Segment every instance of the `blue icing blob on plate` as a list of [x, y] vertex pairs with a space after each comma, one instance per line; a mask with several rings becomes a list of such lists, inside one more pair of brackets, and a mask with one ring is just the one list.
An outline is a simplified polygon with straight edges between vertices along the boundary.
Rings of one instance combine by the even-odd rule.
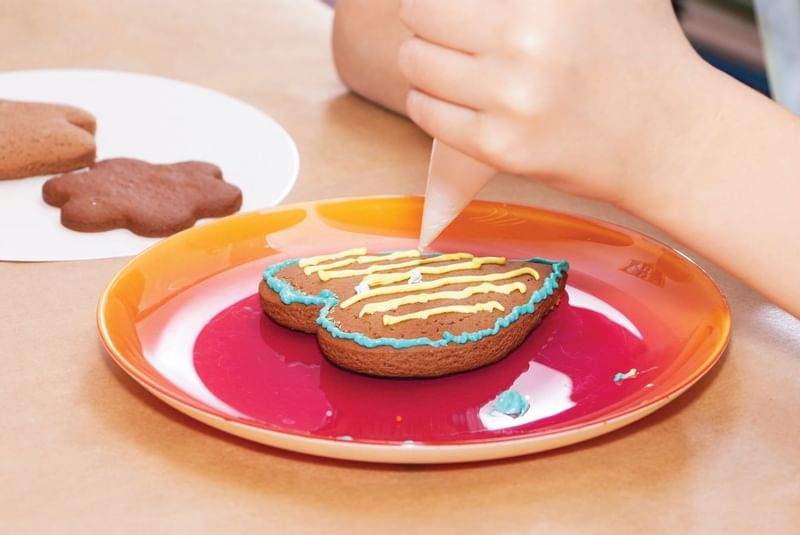
[[508, 390], [501, 393], [496, 399], [493, 405], [493, 411], [507, 415], [516, 418], [525, 414], [529, 410], [530, 405], [527, 399], [517, 391], [513, 390]]
[[533, 313], [537, 304], [551, 296], [558, 285], [558, 281], [569, 268], [568, 261], [555, 261], [539, 257], [523, 260], [527, 262], [551, 265], [552, 273], [545, 279], [541, 288], [534, 292], [527, 303], [514, 307], [510, 313], [497, 319], [493, 327], [478, 331], [466, 332], [456, 335], [445, 331], [440, 338], [435, 340], [425, 337], [407, 339], [387, 338], [372, 338], [360, 333], [349, 332], [341, 330], [328, 318], [330, 312], [340, 301], [338, 296], [329, 290], [323, 290], [317, 295], [309, 295], [297, 289], [287, 281], [277, 276], [280, 271], [299, 262], [299, 259], [292, 259], [271, 266], [263, 274], [264, 282], [277, 293], [284, 304], [323, 305], [316, 323], [328, 331], [333, 337], [350, 340], [364, 347], [370, 348], [386, 346], [398, 349], [420, 346], [443, 347], [451, 343], [461, 344], [479, 341], [485, 337], [497, 334], [500, 330], [509, 326], [523, 315]]

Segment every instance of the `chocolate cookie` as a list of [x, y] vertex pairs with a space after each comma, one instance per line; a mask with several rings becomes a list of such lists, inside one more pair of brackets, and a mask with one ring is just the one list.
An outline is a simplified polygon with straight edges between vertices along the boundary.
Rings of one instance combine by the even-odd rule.
[[152, 164], [143, 161], [119, 158], [97, 162], [86, 171], [73, 172], [52, 178], [45, 183], [42, 192], [46, 203], [61, 208], [61, 222], [66, 228], [86, 232], [103, 231], [118, 228], [126, 228], [139, 235], [150, 237], [163, 237], [190, 227], [200, 218], [225, 216], [234, 213], [241, 207], [242, 195], [240, 189], [224, 181], [220, 168], [208, 163], [192, 161], [164, 165]]
[[34, 103], [0, 100], [0, 180], [60, 173], [84, 167], [94, 162], [96, 151], [94, 136], [96, 126], [95, 119], [91, 114], [78, 108], [64, 105], [41, 103]]
[[433, 377], [477, 368], [500, 360], [518, 346], [557, 304], [566, 283], [568, 266], [567, 262], [538, 259], [512, 261], [502, 257], [476, 257], [468, 253], [422, 255], [415, 250], [369, 256], [364, 249], [354, 249], [335, 254], [287, 261], [267, 268], [259, 287], [261, 305], [267, 315], [279, 324], [293, 329], [316, 334], [323, 354], [339, 366], [366, 374], [397, 377]]

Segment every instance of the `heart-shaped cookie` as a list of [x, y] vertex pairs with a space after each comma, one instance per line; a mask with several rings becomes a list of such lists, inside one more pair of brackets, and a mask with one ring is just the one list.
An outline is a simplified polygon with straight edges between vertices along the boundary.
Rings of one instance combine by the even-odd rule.
[[466, 253], [423, 255], [415, 250], [369, 255], [365, 249], [352, 249], [338, 253], [286, 261], [267, 268], [259, 287], [262, 308], [271, 319], [288, 328], [317, 334], [320, 346], [326, 357], [343, 368], [372, 375], [399, 377], [433, 377], [477, 368], [500, 360], [518, 346], [558, 302], [566, 283], [568, 262], [542, 259], [510, 260], [503, 257], [481, 257]]

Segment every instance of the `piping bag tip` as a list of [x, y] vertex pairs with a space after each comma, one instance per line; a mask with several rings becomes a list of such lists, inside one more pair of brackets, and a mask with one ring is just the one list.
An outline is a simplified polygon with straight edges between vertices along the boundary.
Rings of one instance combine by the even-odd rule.
[[462, 211], [496, 173], [494, 169], [460, 152], [437, 140], [434, 140], [428, 174], [420, 235], [417, 248], [420, 252], [424, 251]]

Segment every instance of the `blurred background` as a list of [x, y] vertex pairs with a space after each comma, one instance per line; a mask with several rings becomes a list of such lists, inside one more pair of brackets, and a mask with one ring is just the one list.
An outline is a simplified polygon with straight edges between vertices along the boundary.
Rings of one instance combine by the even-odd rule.
[[759, 91], [768, 94], [769, 90], [765, 69], [765, 61], [751, 0], [679, 0], [676, 4], [684, 31], [701, 55], [709, 62]]

